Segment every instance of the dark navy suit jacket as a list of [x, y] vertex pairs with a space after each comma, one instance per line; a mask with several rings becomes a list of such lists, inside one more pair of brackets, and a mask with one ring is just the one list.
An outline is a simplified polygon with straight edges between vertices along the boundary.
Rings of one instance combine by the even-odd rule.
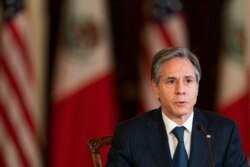
[[[108, 162], [107, 167], [169, 167], [173, 166], [166, 132], [165, 127], [161, 113], [161, 108], [159, 108], [145, 113], [139, 116], [135, 117], [120, 124], [116, 129], [110, 151], [108, 155]], [[208, 111], [204, 111], [196, 108], [194, 108], [194, 115], [191, 139], [191, 149], [189, 161], [189, 167], [209, 167], [210, 163], [208, 148], [205, 135], [202, 132], [197, 126], [202, 126], [208, 134], [212, 135], [209, 141], [211, 148], [214, 163], [216, 167], [246, 167], [248, 166], [246, 157], [242, 149], [237, 126], [233, 121]]]

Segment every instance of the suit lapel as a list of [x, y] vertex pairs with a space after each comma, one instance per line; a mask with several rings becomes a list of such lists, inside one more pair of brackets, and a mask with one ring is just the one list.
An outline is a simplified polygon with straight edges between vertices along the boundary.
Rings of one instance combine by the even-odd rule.
[[[205, 116], [197, 109], [194, 109], [194, 115], [192, 131], [191, 142], [191, 149], [189, 162], [189, 166], [204, 166], [204, 164], [208, 164], [209, 163], [208, 154], [205, 136], [204, 135], [199, 128], [196, 127], [198, 126], [202, 126], [205, 128], [203, 129], [208, 129], [209, 123], [209, 122]], [[195, 159], [191, 158], [194, 157], [195, 157]]]
[[156, 162], [159, 167], [164, 166], [172, 166], [172, 162], [170, 152], [168, 141], [165, 128], [162, 117], [160, 109], [153, 113], [152, 113], [151, 118], [148, 122], [147, 124], [148, 128], [148, 131], [145, 132], [145, 139], [146, 139], [153, 156]]

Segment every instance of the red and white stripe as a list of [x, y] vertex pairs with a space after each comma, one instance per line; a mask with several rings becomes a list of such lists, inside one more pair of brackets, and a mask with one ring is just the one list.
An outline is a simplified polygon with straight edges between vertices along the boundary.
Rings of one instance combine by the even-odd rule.
[[146, 111], [153, 108], [159, 107], [160, 104], [153, 94], [151, 87], [150, 70], [151, 65], [151, 61], [155, 53], [160, 50], [167, 47], [179, 46], [188, 47], [188, 42], [187, 31], [185, 22], [184, 17], [179, 13], [174, 14], [164, 21], [160, 22], [152, 21], [152, 20], [147, 23], [144, 30], [142, 38], [142, 53], [140, 58], [141, 62], [140, 64], [141, 88], [141, 95], [142, 111]]
[[30, 46], [29, 40], [30, 28], [27, 22], [26, 14], [22, 11], [8, 21], [4, 22], [1, 31], [1, 42], [0, 65], [0, 137], [0, 155], [6, 167], [18, 166], [33, 167], [37, 167], [41, 166], [40, 153], [38, 142], [37, 114], [38, 114], [35, 96], [35, 81], [33, 71], [31, 55], [29, 54]]

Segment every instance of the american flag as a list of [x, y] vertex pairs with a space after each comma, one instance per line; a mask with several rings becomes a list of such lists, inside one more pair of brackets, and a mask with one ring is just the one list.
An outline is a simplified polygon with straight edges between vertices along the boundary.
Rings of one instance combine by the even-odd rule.
[[145, 17], [147, 19], [145, 24], [144, 31], [142, 35], [142, 53], [140, 57], [140, 65], [139, 70], [140, 68], [141, 84], [141, 95], [142, 111], [146, 111], [159, 106], [159, 101], [155, 98], [151, 89], [150, 76], [150, 70], [151, 62], [152, 58], [156, 52], [164, 48], [169, 47], [177, 46], [188, 47], [188, 41], [187, 28], [184, 16], [181, 12], [183, 8], [181, 1], [177, 0], [154, 0], [150, 7], [144, 6], [147, 14]]
[[36, 167], [41, 166], [39, 145], [38, 140], [37, 115], [37, 108], [35, 94], [35, 81], [34, 70], [32, 66], [32, 61], [30, 53], [30, 47], [31, 47], [29, 39], [30, 33], [30, 27], [28, 23], [28, 19], [27, 14], [24, 9], [24, 0], [12, 0], [14, 1], [3, 0], [1, 4], [3, 12], [1, 22], [1, 33], [0, 40], [1, 38], [0, 59], [0, 166], [5, 167], [17, 167], [21, 166], [26, 167]]

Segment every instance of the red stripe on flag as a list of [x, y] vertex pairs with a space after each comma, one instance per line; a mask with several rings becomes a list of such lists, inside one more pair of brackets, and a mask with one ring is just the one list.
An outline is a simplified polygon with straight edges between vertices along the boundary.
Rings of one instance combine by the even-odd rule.
[[106, 76], [101, 78], [87, 86], [71, 94], [70, 96], [66, 97], [61, 101], [54, 104], [52, 111], [52, 118], [51, 122], [52, 126], [50, 134], [51, 138], [51, 155], [52, 159], [51, 166], [55, 166], [65, 167], [72, 166], [76, 167], [89, 166], [93, 166], [93, 165], [90, 153], [87, 147], [86, 142], [90, 137], [96, 137], [104, 135], [112, 135], [116, 122], [116, 107], [114, 103], [115, 99], [114, 95], [115, 87], [113, 81], [114, 79], [112, 74]]
[[30, 166], [29, 162], [25, 156], [24, 152], [21, 147], [22, 144], [19, 141], [13, 126], [11, 122], [6, 114], [7, 110], [6, 111], [0, 102], [0, 114], [5, 127], [12, 140], [15, 145], [15, 147], [22, 162], [22, 166], [25, 167], [31, 167], [31, 164]]
[[0, 60], [2, 67], [3, 71], [6, 75], [6, 77], [7, 77], [11, 87], [13, 91], [14, 91], [18, 98], [18, 102], [20, 103], [21, 109], [23, 111], [22, 113], [24, 116], [25, 120], [26, 120], [31, 132], [33, 135], [33, 136], [35, 140], [37, 136], [33, 120], [31, 119], [30, 112], [32, 111], [29, 111], [24, 101], [23, 96], [18, 86], [18, 81], [15, 80], [13, 75], [10, 71], [9, 68], [4, 59], [3, 56], [0, 56]]
[[[0, 166], [3, 167], [7, 166], [5, 163], [2, 150], [0, 150]], [[0, 114], [2, 111], [1, 110], [1, 106], [0, 109]]]
[[174, 45], [174, 43], [169, 34], [169, 32], [166, 28], [166, 26], [165, 28], [162, 22], [160, 22], [158, 23], [159, 27], [158, 25], [161, 35], [162, 35], [164, 40], [166, 44], [166, 46], [171, 47], [175, 46]]
[[249, 131], [250, 125], [249, 126], [250, 120], [250, 114], [249, 110], [250, 102], [250, 96], [248, 92], [247, 94], [243, 95], [242, 96], [242, 97], [238, 99], [234, 102], [230, 103], [231, 104], [227, 106], [220, 110], [220, 113], [225, 116], [230, 118], [235, 121], [238, 125], [239, 126], [240, 134], [244, 150], [246, 154], [246, 155], [250, 155], [250, 149], [249, 151], [250, 145], [250, 135]]
[[18, 31], [18, 30], [14, 24], [13, 21], [10, 21], [6, 23], [6, 25], [10, 31], [12, 33], [13, 37], [12, 39], [16, 41], [21, 51], [21, 54], [20, 54], [22, 57], [23, 63], [26, 64], [22, 67], [26, 68], [25, 72], [27, 72], [29, 79], [29, 81], [32, 81], [34, 79], [33, 76], [32, 72], [33, 72], [30, 60], [30, 57], [28, 53], [27, 49], [24, 44], [25, 44], [23, 40], [21, 39], [20, 34]]

